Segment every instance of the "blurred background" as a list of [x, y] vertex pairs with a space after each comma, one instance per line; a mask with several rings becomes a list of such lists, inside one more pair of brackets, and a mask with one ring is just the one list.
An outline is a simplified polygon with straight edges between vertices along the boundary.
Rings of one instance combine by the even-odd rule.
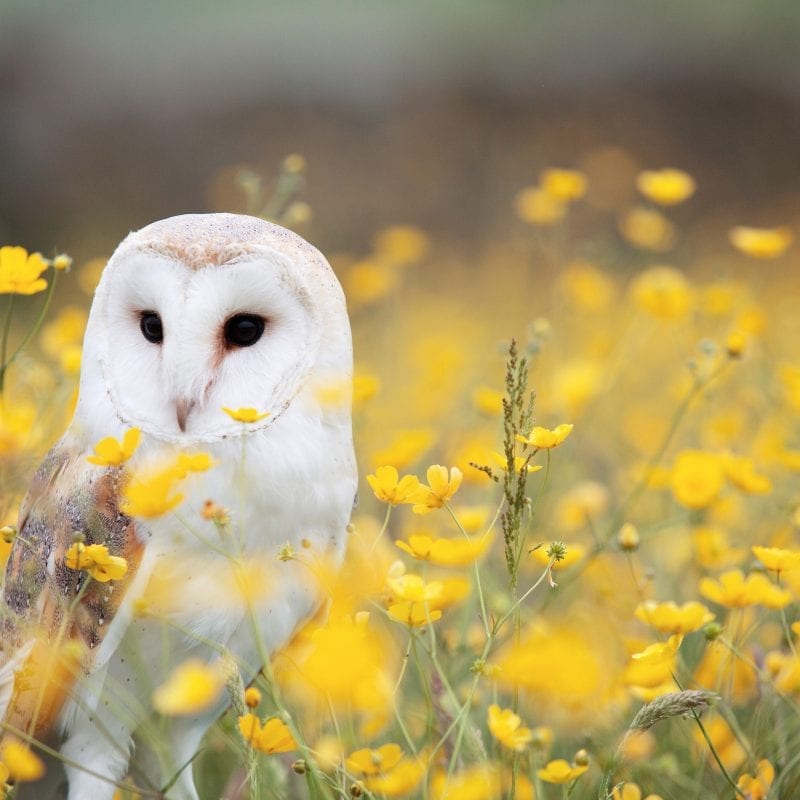
[[[107, 254], [126, 232], [158, 218], [188, 211], [244, 209], [244, 199], [234, 177], [243, 165], [270, 181], [286, 153], [301, 152], [309, 162], [305, 199], [314, 217], [301, 231], [326, 252], [367, 248], [373, 232], [386, 224], [410, 223], [462, 243], [470, 253], [492, 232], [510, 242], [526, 230], [510, 210], [515, 193], [549, 165], [584, 168], [590, 175], [589, 207], [609, 213], [635, 194], [633, 178], [639, 168], [675, 165], [695, 175], [699, 187], [690, 207], [679, 209], [678, 220], [690, 239], [695, 219], [712, 226], [720, 206], [753, 225], [791, 224], [798, 215], [796, 192], [800, 175], [800, 9], [793, 0], [684, 2], [467, 0], [418, 3], [233, 0], [225, 4], [206, 0], [146, 2], [0, 0], [0, 175], [0, 239], [33, 249], [69, 251], [78, 261]], [[592, 212], [582, 208], [572, 220], [579, 232]]]

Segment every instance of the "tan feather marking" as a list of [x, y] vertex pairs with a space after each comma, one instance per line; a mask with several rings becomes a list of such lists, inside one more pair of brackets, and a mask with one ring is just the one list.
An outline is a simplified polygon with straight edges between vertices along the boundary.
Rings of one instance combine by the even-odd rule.
[[[0, 663], [9, 661], [17, 650], [33, 641], [32, 649], [15, 675], [12, 697], [5, 716], [6, 725], [36, 735], [46, 732], [54, 723], [77, 680], [91, 669], [93, 652], [103, 640], [144, 554], [132, 520], [121, 513], [117, 502], [125, 472], [120, 468], [100, 470], [81, 459], [57, 457], [51, 452], [35, 478], [25, 504], [26, 515], [8, 565], [3, 593], [6, 608], [2, 609], [3, 650], [0, 654]], [[87, 544], [105, 544], [112, 554], [125, 556], [129, 567], [124, 579], [104, 584], [90, 579], [85, 572], [68, 569], [64, 557], [77, 531], [83, 534]]]

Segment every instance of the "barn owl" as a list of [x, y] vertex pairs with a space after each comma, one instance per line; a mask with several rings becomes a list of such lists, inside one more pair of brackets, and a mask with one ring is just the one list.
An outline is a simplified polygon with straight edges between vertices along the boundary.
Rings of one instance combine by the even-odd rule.
[[[116, 782], [128, 775], [140, 786], [159, 790], [178, 774], [166, 796], [182, 800], [198, 798], [189, 765], [206, 730], [228, 704], [224, 695], [207, 711], [183, 717], [156, 718], [150, 698], [176, 665], [193, 656], [212, 664], [228, 652], [242, 668], [246, 683], [261, 666], [260, 654], [278, 649], [320, 604], [319, 589], [299, 559], [277, 560], [280, 548], [304, 549], [336, 559], [341, 557], [357, 484], [349, 401], [323, 403], [320, 385], [332, 380], [349, 387], [352, 370], [351, 337], [342, 289], [324, 257], [297, 235], [260, 219], [232, 214], [190, 214], [159, 221], [127, 236], [109, 260], [96, 291], [85, 336], [78, 403], [72, 424], [38, 469], [21, 508], [18, 536], [9, 559], [3, 589], [0, 703], [5, 741], [19, 731], [38, 737], [54, 736], [65, 764], [68, 800], [112, 800]], [[125, 515], [119, 498], [126, 481], [141, 467], [177, 451], [210, 453], [214, 468], [186, 479], [183, 504], [173, 513], [146, 519]], [[204, 528], [199, 510], [208, 499], [229, 511], [239, 559], [258, 571], [265, 591], [254, 594], [255, 614], [231, 597], [230, 559], [219, 536]], [[85, 583], [86, 573], [68, 568], [65, 559], [76, 532], [128, 562], [128, 572], [117, 581]], [[140, 444], [130, 461], [119, 467], [96, 465], [87, 460], [96, 442], [111, 435], [120, 439], [133, 427], [140, 431]], [[45, 692], [31, 659], [55, 639], [72, 645], [77, 669], [52, 677]], [[140, 605], [157, 577], [171, 585], [171, 598], [161, 615], [142, 613]], [[223, 408], [254, 408], [262, 412], [252, 424], [232, 418]], [[35, 784], [19, 787], [40, 800], [50, 796], [51, 787]], [[159, 728], [161, 747], [155, 753], [143, 731]]]

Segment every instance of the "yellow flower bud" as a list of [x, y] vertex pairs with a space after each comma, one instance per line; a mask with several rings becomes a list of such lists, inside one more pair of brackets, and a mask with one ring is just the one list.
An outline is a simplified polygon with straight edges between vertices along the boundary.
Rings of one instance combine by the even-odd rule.
[[626, 523], [620, 528], [617, 539], [620, 549], [629, 552], [637, 550], [640, 544], [640, 537], [638, 531], [634, 525], [630, 523]]

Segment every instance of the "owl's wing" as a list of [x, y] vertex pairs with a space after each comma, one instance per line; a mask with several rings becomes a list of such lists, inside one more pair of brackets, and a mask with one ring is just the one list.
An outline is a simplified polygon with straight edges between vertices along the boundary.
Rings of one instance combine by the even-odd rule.
[[[82, 450], [65, 437], [51, 450], [36, 473], [20, 511], [19, 532], [7, 564], [0, 615], [0, 718], [4, 719], [6, 730], [24, 730], [33, 736], [51, 727], [76, 681], [97, 666], [97, 652], [129, 587], [133, 581], [145, 550], [133, 520], [120, 512], [119, 495], [124, 475], [123, 468], [101, 468], [88, 463]], [[86, 544], [105, 544], [110, 554], [126, 558], [129, 568], [123, 579], [103, 583], [89, 578], [85, 572], [67, 568], [64, 557], [77, 532], [84, 535]]]

